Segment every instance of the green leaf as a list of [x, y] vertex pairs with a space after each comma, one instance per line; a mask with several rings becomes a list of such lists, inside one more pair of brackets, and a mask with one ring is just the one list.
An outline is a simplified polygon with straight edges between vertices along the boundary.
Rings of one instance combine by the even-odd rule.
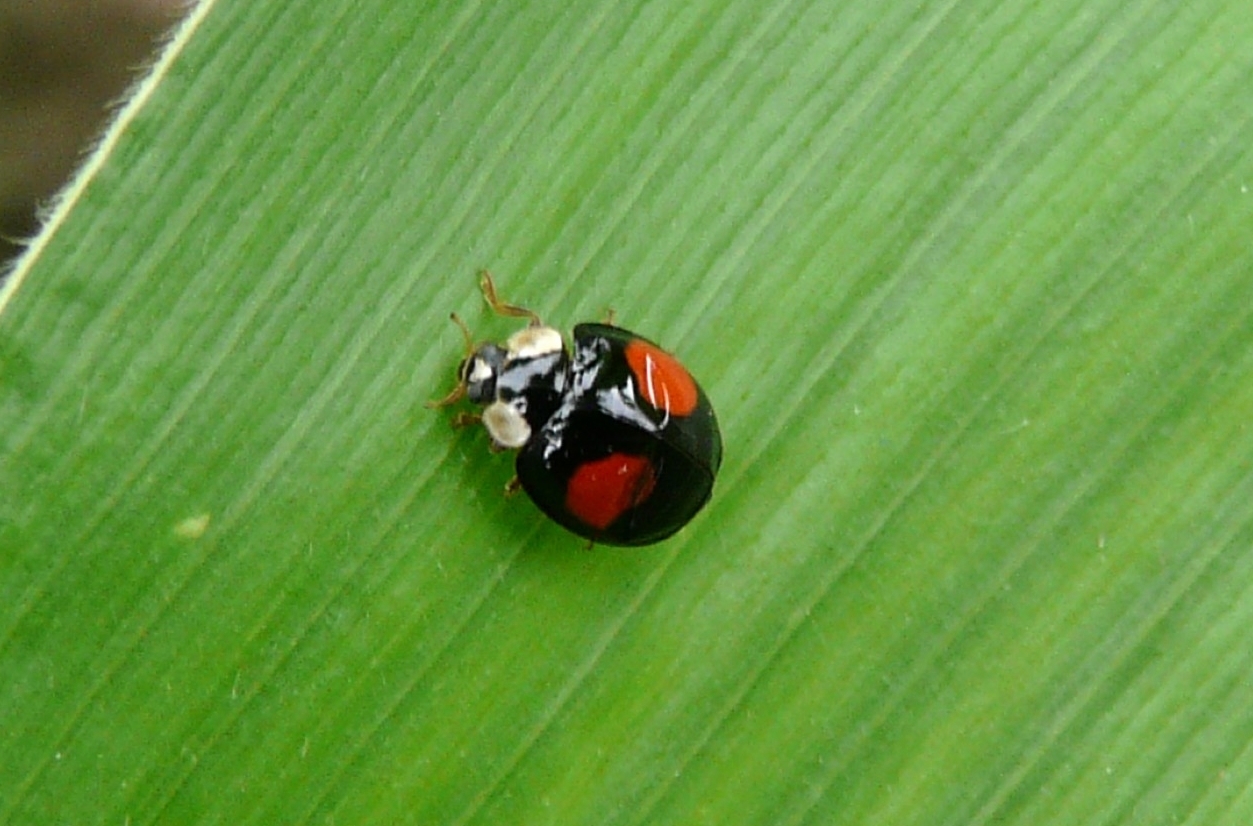
[[[1253, 584], [1253, 154], [1253, 17], [1241, 2], [818, 2], [234, 3], [200, 4], [8, 281], [0, 307], [0, 823], [283, 823], [1244, 824], [1253, 819]], [[645, 549], [584, 548], [525, 501], [501, 496], [511, 461], [422, 403], [449, 390], [462, 344], [450, 310], [489, 340], [516, 328], [484, 309], [473, 279], [490, 267], [504, 294], [562, 328], [606, 312], [680, 354], [716, 402], [727, 453], [712, 504], [673, 540]]]

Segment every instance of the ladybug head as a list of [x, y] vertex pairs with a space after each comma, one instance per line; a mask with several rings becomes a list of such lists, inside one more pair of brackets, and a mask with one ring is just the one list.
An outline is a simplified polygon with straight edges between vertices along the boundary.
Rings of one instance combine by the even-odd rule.
[[465, 389], [466, 397], [475, 404], [486, 405], [495, 400], [497, 379], [501, 373], [508, 358], [508, 352], [497, 344], [487, 343], [479, 346], [463, 360], [458, 370], [459, 381]]

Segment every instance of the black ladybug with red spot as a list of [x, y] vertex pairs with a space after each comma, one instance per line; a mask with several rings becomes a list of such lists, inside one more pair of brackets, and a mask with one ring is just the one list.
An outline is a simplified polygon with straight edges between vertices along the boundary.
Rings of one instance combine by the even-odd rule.
[[466, 326], [454, 315], [467, 340], [467, 355], [459, 366], [455, 391], [430, 406], [443, 407], [466, 398], [483, 408], [479, 414], [458, 414], [454, 424], [482, 421], [496, 450], [517, 449], [516, 478], [508, 488], [520, 485], [543, 512], [567, 529], [598, 544], [637, 546], [658, 542], [680, 530], [709, 500], [723, 450], [717, 422], [707, 395], [677, 359], [646, 338], [608, 323], [583, 323], [573, 329], [573, 347], [569, 349], [558, 331], [543, 324], [535, 312], [500, 301], [490, 274], [483, 271], [480, 284], [486, 303], [499, 315], [529, 319], [528, 325], [501, 344], [474, 344]]

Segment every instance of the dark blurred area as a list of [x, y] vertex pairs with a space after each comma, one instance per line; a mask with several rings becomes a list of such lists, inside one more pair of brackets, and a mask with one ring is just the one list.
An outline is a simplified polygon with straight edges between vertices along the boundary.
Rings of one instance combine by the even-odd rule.
[[0, 0], [0, 272], [36, 229], [36, 212], [70, 177], [125, 92], [153, 60], [164, 35], [187, 9], [187, 0]]

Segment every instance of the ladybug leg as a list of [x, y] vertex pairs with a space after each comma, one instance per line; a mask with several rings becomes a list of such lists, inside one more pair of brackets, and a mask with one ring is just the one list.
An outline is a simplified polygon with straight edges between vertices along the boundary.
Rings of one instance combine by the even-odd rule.
[[457, 429], [480, 423], [482, 419], [481, 415], [477, 413], [467, 412], [463, 411], [456, 414], [451, 421], [452, 426]]
[[440, 399], [425, 402], [425, 406], [430, 409], [437, 409], [449, 406], [463, 399], [466, 395], [466, 387], [463, 382], [459, 382], [455, 388], [444, 397]]
[[492, 277], [489, 271], [483, 269], [480, 274], [480, 287], [485, 300], [491, 309], [497, 314], [509, 317], [520, 317], [529, 319], [531, 326], [543, 326], [537, 313], [529, 309], [504, 302], [499, 297]]
[[521, 483], [516, 473], [506, 484], [504, 488], [504, 495], [507, 497], [515, 496], [521, 488]]
[[605, 324], [611, 326], [616, 326], [616, 312], [611, 308], [607, 308], [605, 315]]
[[463, 335], [465, 346], [465, 355], [463, 359], [462, 366], [458, 371], [458, 382], [455, 388], [443, 398], [426, 402], [425, 407], [432, 409], [442, 408], [454, 404], [464, 398], [466, 394], [467, 382], [464, 373], [465, 366], [474, 352], [474, 344], [472, 336], [468, 327], [456, 313], [452, 313], [450, 318], [460, 329]]

